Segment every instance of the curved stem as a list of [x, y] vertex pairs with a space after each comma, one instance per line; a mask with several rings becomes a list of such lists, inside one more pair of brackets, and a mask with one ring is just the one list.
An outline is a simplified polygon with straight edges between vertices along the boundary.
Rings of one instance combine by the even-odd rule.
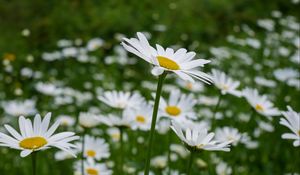
[[190, 175], [192, 167], [193, 160], [194, 154], [193, 152], [190, 152], [190, 156], [187, 169], [187, 175]]
[[157, 86], [155, 101], [154, 106], [152, 117], [151, 127], [149, 139], [149, 144], [148, 151], [146, 156], [146, 160], [145, 169], [144, 175], [149, 175], [150, 163], [151, 156], [151, 152], [153, 144], [153, 140], [155, 128], [157, 116], [160, 99], [163, 83], [164, 80], [167, 74], [167, 72], [165, 72], [159, 76], [159, 78]]
[[32, 175], [36, 175], [36, 162], [37, 152], [35, 151], [33, 152], [32, 153], [32, 157], [31, 155], [32, 159]]

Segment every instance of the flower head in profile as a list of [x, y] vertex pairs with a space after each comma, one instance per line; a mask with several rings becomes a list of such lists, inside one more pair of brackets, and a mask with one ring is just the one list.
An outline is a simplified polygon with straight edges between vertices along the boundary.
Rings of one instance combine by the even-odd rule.
[[[84, 148], [84, 157], [91, 159], [100, 160], [104, 158], [108, 158], [110, 155], [109, 149], [109, 145], [106, 143], [104, 139], [94, 137], [86, 135], [84, 138], [85, 139]], [[82, 143], [79, 143], [78, 150], [82, 151]]]
[[201, 151], [199, 150], [218, 151], [230, 151], [229, 144], [233, 142], [231, 141], [224, 141], [224, 142], [213, 140], [213, 138], [215, 134], [213, 133], [208, 133], [206, 129], [202, 128], [195, 128], [197, 127], [192, 128], [188, 128], [184, 130], [182, 126], [180, 124], [173, 120], [171, 128], [176, 134], [187, 146], [190, 150], [194, 150]]
[[12, 101], [8, 101], [3, 103], [2, 106], [5, 112], [6, 113], [12, 116], [19, 117], [21, 115], [32, 115], [36, 113], [36, 107], [35, 109], [36, 103], [34, 100], [30, 100], [20, 101], [14, 100]]
[[22, 116], [19, 117], [19, 125], [20, 133], [13, 128], [9, 125], [4, 125], [4, 126], [11, 136], [0, 132], [0, 146], [9, 147], [14, 149], [21, 150], [21, 157], [25, 157], [32, 153], [32, 152], [37, 151], [48, 149], [52, 147], [55, 147], [67, 152], [75, 157], [76, 157], [72, 149], [77, 147], [74, 144], [68, 143], [79, 139], [79, 136], [75, 136], [75, 133], [71, 132], [63, 132], [54, 134], [55, 130], [59, 127], [59, 121], [56, 121], [50, 128], [49, 125], [51, 117], [51, 113], [47, 113], [43, 120], [39, 114], [36, 115], [33, 124], [30, 119], [26, 119]]
[[268, 100], [266, 96], [264, 94], [263, 96], [259, 95], [258, 91], [255, 89], [253, 89], [247, 88], [242, 91], [243, 95], [251, 106], [252, 106], [254, 110], [260, 114], [269, 118], [272, 116], [276, 116], [280, 115], [280, 111], [276, 108], [274, 106], [272, 102]]
[[194, 114], [193, 108], [196, 103], [196, 100], [192, 97], [194, 96], [190, 95], [181, 94], [179, 90], [175, 90], [171, 91], [168, 101], [164, 100], [162, 97], [161, 102], [161, 103], [159, 107], [160, 109], [160, 116], [163, 116], [168, 117], [177, 121], [182, 121], [188, 118], [193, 118], [197, 115]]
[[175, 52], [172, 48], [168, 48], [164, 49], [161, 45], [156, 44], [156, 49], [150, 45], [146, 37], [142, 33], [138, 32], [137, 34], [137, 38], [133, 38], [129, 39], [127, 38], [123, 38], [124, 41], [121, 43], [126, 50], [134, 54], [143, 59], [154, 66], [151, 72], [155, 75], [159, 75], [166, 71], [174, 72], [176, 74], [182, 79], [187, 81], [194, 82], [194, 78], [202, 81], [208, 83], [211, 81], [210, 76], [203, 72], [195, 69], [198, 67], [205, 67], [203, 66], [211, 61], [203, 59], [192, 59], [196, 56], [196, 52], [187, 52], [187, 50], [183, 48], [179, 49]]
[[282, 112], [282, 115], [286, 118], [281, 118], [280, 120], [280, 124], [285, 126], [289, 128], [292, 132], [293, 133], [286, 133], [282, 135], [282, 138], [285, 139], [290, 139], [294, 140], [293, 144], [295, 147], [300, 146], [300, 113], [295, 112], [290, 106], [287, 106], [288, 110], [289, 111]]
[[98, 96], [98, 99], [109, 106], [115, 108], [119, 109], [132, 108], [137, 108], [144, 100], [144, 98], [138, 93], [134, 93], [118, 91], [106, 91], [102, 96]]
[[218, 128], [216, 131], [216, 140], [223, 142], [227, 141], [231, 141], [232, 143], [232, 145], [237, 145], [237, 144], [241, 138], [242, 136], [241, 132], [240, 134], [239, 131], [235, 128], [228, 127], [224, 127], [222, 128]]
[[225, 73], [215, 69], [213, 69], [212, 72], [212, 79], [215, 86], [221, 91], [222, 95], [229, 94], [231, 94], [235, 96], [240, 97], [241, 96], [241, 92], [237, 90], [237, 89], [240, 84], [238, 81], [234, 81], [232, 78], [228, 77]]

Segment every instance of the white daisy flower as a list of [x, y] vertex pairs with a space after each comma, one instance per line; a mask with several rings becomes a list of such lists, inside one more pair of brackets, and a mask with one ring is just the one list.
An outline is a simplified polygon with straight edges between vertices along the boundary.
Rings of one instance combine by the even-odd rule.
[[242, 136], [242, 134], [235, 128], [228, 127], [224, 127], [222, 128], [218, 128], [216, 131], [216, 136], [215, 138], [216, 140], [221, 142], [230, 141], [232, 142], [232, 145], [237, 145], [237, 144], [241, 138]]
[[[111, 175], [112, 173], [112, 171], [108, 169], [108, 168], [105, 164], [96, 162], [92, 159], [86, 159], [88, 160], [84, 161], [84, 173], [83, 175]], [[76, 162], [75, 167], [75, 174], [78, 175], [82, 175], [81, 165], [81, 162]]]
[[98, 96], [98, 99], [108, 105], [114, 108], [122, 109], [129, 108], [137, 108], [144, 100], [144, 99], [140, 94], [136, 93], [125, 92], [119, 91], [106, 91], [108, 92], [104, 92], [103, 96]]
[[[94, 137], [86, 135], [84, 138], [85, 139], [84, 148], [84, 157], [97, 160], [100, 160], [104, 158], [108, 158], [110, 155], [109, 146], [105, 141], [104, 139]], [[82, 149], [82, 143], [78, 143], [78, 150], [81, 151]]]
[[180, 87], [192, 92], [200, 92], [204, 90], [204, 87], [202, 82], [196, 82], [192, 83], [188, 81], [185, 81], [181, 79], [177, 79], [178, 84]]
[[83, 127], [88, 128], [92, 128], [98, 125], [99, 123], [100, 122], [96, 119], [97, 117], [98, 116], [94, 114], [89, 112], [80, 112], [79, 117], [79, 124]]
[[142, 33], [138, 32], [137, 35], [138, 39], [134, 38], [129, 39], [127, 38], [123, 38], [124, 41], [121, 43], [126, 50], [138, 56], [153, 65], [152, 73], [155, 75], [159, 75], [166, 71], [174, 72], [176, 74], [182, 79], [187, 81], [194, 82], [193, 77], [204, 82], [208, 83], [211, 81], [209, 75], [194, 68], [201, 67], [210, 62], [209, 60], [201, 59], [191, 60], [196, 56], [196, 52], [187, 52], [187, 50], [183, 48], [177, 50], [176, 52], [171, 48], [164, 49], [161, 45], [156, 44], [156, 49], [149, 45], [147, 38]]
[[[220, 142], [218, 141], [212, 140], [215, 134], [213, 133], [208, 133], [206, 129], [192, 128], [187, 128], [185, 131], [183, 128], [180, 124], [173, 120], [172, 122], [172, 126], [171, 127], [176, 134], [190, 149], [196, 150], [200, 150], [219, 151], [230, 151], [229, 144], [233, 142], [231, 141]], [[183, 132], [184, 130], [185, 134], [184, 136]]]
[[58, 118], [56, 119], [60, 121], [60, 125], [63, 126], [67, 126], [65, 127], [69, 126], [73, 126], [75, 123], [76, 122], [74, 118], [70, 116], [66, 115], [61, 115], [57, 117]]
[[131, 128], [134, 122], [134, 119], [128, 116], [126, 116], [125, 117], [124, 112], [121, 117], [117, 116], [113, 114], [109, 114], [108, 116], [98, 116], [94, 118], [100, 123], [102, 123], [108, 126], [122, 127], [126, 127]]
[[36, 107], [35, 109], [36, 103], [34, 100], [32, 100], [18, 101], [14, 100], [12, 101], [3, 102], [2, 106], [5, 112], [6, 113], [12, 116], [18, 117], [18, 116], [22, 115], [26, 115], [26, 116], [35, 114], [36, 112]]
[[55, 130], [59, 127], [59, 121], [56, 121], [50, 128], [49, 125], [51, 117], [51, 113], [47, 113], [43, 120], [41, 120], [41, 116], [38, 114], [35, 116], [33, 124], [30, 119], [26, 119], [22, 116], [19, 117], [19, 122], [20, 134], [13, 128], [9, 125], [4, 125], [5, 129], [12, 135], [10, 136], [0, 132], [0, 146], [9, 147], [15, 149], [21, 150], [21, 157], [25, 157], [35, 151], [43, 150], [48, 149], [52, 147], [55, 147], [67, 152], [76, 157], [74, 153], [71, 149], [77, 147], [73, 144], [69, 143], [70, 142], [79, 139], [79, 136], [75, 136], [75, 133], [71, 132], [62, 132], [54, 135]]
[[118, 142], [120, 139], [120, 130], [118, 128], [112, 127], [110, 128], [108, 128], [107, 131], [108, 135], [111, 137], [114, 142]]
[[280, 115], [280, 111], [276, 108], [274, 107], [273, 103], [269, 101], [265, 95], [261, 96], [256, 89], [245, 88], [242, 93], [243, 95], [251, 106], [260, 114], [269, 118], [269, 120], [271, 116], [276, 116]]
[[240, 82], [236, 81], [235, 81], [231, 78], [226, 75], [225, 73], [215, 69], [213, 69], [212, 72], [212, 79], [215, 86], [221, 91], [222, 95], [229, 94], [231, 94], [235, 96], [240, 97], [241, 96], [241, 92], [236, 89], [240, 86]]
[[170, 118], [178, 121], [182, 121], [187, 119], [188, 118], [195, 118], [196, 115], [194, 114], [193, 107], [196, 103], [196, 101], [191, 94], [189, 95], [181, 94], [179, 90], [175, 90], [171, 91], [168, 102], [167, 102], [162, 98], [159, 106], [160, 112], [159, 116], [170, 117]]
[[282, 116], [283, 114], [285, 118], [281, 118], [280, 120], [280, 124], [285, 126], [289, 128], [293, 133], [286, 133], [282, 135], [282, 138], [285, 139], [292, 139], [294, 140], [293, 144], [295, 147], [300, 146], [300, 113], [295, 112], [290, 106], [287, 106], [288, 110], [289, 111], [282, 112]]
[[132, 121], [134, 121], [132, 124], [132, 128], [135, 129], [139, 129], [145, 131], [150, 129], [151, 125], [152, 117], [152, 113], [153, 109], [152, 105], [150, 105], [146, 103], [143, 103], [139, 108], [135, 110], [133, 109], [129, 109], [124, 111], [124, 116], [127, 116], [128, 118], [132, 118]]

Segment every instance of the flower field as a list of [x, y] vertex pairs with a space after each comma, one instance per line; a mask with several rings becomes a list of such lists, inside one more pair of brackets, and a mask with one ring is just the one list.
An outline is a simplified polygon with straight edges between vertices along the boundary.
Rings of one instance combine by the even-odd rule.
[[120, 1], [116, 0], [106, 1], [4, 1], [0, 2], [0, 145], [0, 175], [203, 175], [300, 175], [300, 31], [299, 0], [249, 1], [190, 0], [158, 1]]

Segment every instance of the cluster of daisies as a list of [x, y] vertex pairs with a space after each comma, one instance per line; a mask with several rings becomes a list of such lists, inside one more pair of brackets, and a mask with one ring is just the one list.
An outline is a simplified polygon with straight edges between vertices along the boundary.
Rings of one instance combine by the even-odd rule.
[[[183, 144], [169, 143], [168, 155], [151, 155], [151, 166], [160, 169], [164, 169], [173, 161], [178, 161], [178, 157], [185, 160], [188, 155], [194, 156], [203, 151], [223, 151], [228, 152], [239, 144], [243, 144], [247, 149], [255, 149], [259, 147], [259, 143], [247, 132], [241, 132], [237, 128], [229, 126], [219, 127], [218, 120], [231, 113], [221, 113], [220, 110], [228, 95], [246, 100], [251, 110], [245, 112], [252, 115], [238, 116], [243, 121], [256, 123], [258, 128], [252, 131], [255, 138], [260, 135], [261, 129], [273, 133], [274, 127], [269, 123], [281, 115], [279, 123], [288, 128], [291, 132], [282, 134], [282, 139], [292, 139], [294, 147], [300, 147], [300, 115], [289, 106], [286, 111], [280, 111], [266, 95], [261, 95], [258, 89], [247, 87], [241, 88], [242, 81], [237, 81], [221, 70], [213, 69], [208, 73], [201, 69], [212, 61], [204, 59], [196, 59], [196, 53], [182, 48], [175, 50], [171, 48], [164, 48], [158, 44], [154, 47], [150, 45], [146, 36], [139, 31], [136, 38], [123, 38], [121, 46], [116, 47], [116, 51], [124, 60], [119, 63], [124, 64], [129, 60], [125, 51], [127, 51], [141, 58], [153, 66], [151, 73], [159, 77], [158, 86], [145, 82], [141, 82], [141, 86], [153, 90], [162, 89], [162, 94], [146, 98], [137, 91], [121, 91], [111, 90], [96, 92], [98, 101], [103, 109], [92, 107], [88, 110], [79, 112], [77, 119], [68, 115], [57, 116], [54, 124], [50, 126], [51, 112], [42, 117], [38, 114], [37, 103], [36, 99], [28, 99], [23, 101], [13, 100], [0, 103], [5, 113], [10, 116], [18, 117], [19, 133], [12, 125], [4, 124], [5, 131], [0, 132], [0, 146], [20, 150], [22, 157], [55, 147], [61, 150], [55, 153], [55, 159], [59, 161], [77, 156], [79, 160], [74, 163], [74, 170], [76, 175], [110, 175], [114, 172], [123, 173], [137, 172], [142, 175], [142, 168], [134, 171], [127, 166], [126, 158], [123, 157], [124, 143], [128, 142], [127, 130], [142, 133], [153, 133], [153, 129], [160, 134], [175, 134]], [[93, 93], [88, 91], [84, 92], [68, 87], [64, 87], [61, 82], [49, 83], [37, 82], [34, 89], [46, 96], [54, 97], [54, 103], [57, 108], [70, 104], [76, 103], [78, 107], [93, 100]], [[91, 52], [104, 45], [102, 39], [94, 38], [84, 47], [77, 47], [75, 41], [63, 40], [58, 43], [62, 50], [43, 54], [42, 58], [47, 61], [61, 60], [65, 58], [75, 57], [82, 62], [93, 62], [94, 58], [90, 60], [86, 53]], [[210, 52], [217, 58], [212, 64], [219, 66], [224, 58], [238, 57], [247, 65], [251, 65], [252, 61], [248, 54], [226, 48], [211, 48]], [[277, 69], [273, 74], [277, 80], [297, 89], [299, 77], [293, 68]], [[247, 26], [241, 29], [251, 36], [244, 40], [232, 36], [228, 36], [228, 41], [236, 45], [258, 49], [262, 47], [260, 41], [254, 38], [253, 31]], [[232, 168], [213, 154], [211, 163], [216, 163], [216, 173], [221, 174], [232, 174]], [[263, 19], [258, 21], [259, 26], [270, 32], [269, 40], [264, 43], [272, 45], [274, 25], [270, 20]], [[217, 98], [213, 99], [201, 94], [204, 88], [204, 83], [215, 85]], [[255, 82], [266, 87], [275, 87], [277, 84], [262, 77], [255, 77]], [[111, 158], [111, 145], [117, 145], [120, 154], [112, 165], [108, 163]], [[293, 19], [286, 19], [279, 22], [284, 26], [290, 26], [293, 32], [296, 28]], [[172, 74], [176, 76], [175, 84], [179, 85], [182, 90], [165, 82], [163, 78], [168, 79]], [[103, 128], [108, 128], [106, 131], [112, 140], [112, 144], [101, 137]], [[65, 130], [70, 130], [82, 133], [80, 137], [69, 131], [55, 133], [59, 126]], [[149, 146], [143, 150], [136, 150], [134, 155], [143, 154], [151, 148], [151, 138]], [[147, 145], [145, 138], [138, 135], [135, 139], [141, 144]], [[294, 33], [285, 32], [281, 37], [287, 41]], [[179, 174], [178, 170], [169, 168], [164, 173]], [[210, 106], [213, 110], [198, 109], [200, 104]], [[277, 54], [288, 55], [285, 48], [280, 48]], [[271, 50], [264, 50], [264, 56], [272, 56]], [[202, 159], [197, 159], [196, 164], [206, 166]], [[30, 71], [24, 69], [24, 75], [28, 76]], [[88, 83], [84, 85], [89, 90], [92, 85]], [[265, 64], [272, 68], [272, 61]], [[254, 66], [257, 71], [263, 69], [258, 66]], [[114, 57], [108, 57], [107, 60], [113, 61]], [[292, 44], [299, 48], [296, 42], [292, 41]], [[23, 117], [35, 115], [32, 119]], [[292, 62], [298, 61], [292, 56]], [[44, 102], [50, 106], [49, 101]], [[274, 16], [280, 15], [274, 12]], [[242, 70], [240, 76], [244, 76]], [[258, 121], [257, 116], [262, 117]]]

